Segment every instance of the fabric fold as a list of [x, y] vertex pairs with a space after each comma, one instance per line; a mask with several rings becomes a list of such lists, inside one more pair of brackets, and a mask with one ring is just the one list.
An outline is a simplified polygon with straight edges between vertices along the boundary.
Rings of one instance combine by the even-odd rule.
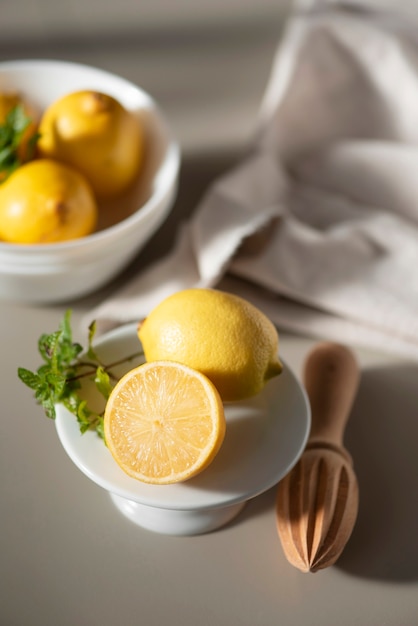
[[343, 3], [308, 2], [291, 16], [273, 62], [271, 75], [262, 100], [251, 154], [212, 184], [188, 222], [181, 225], [173, 250], [86, 316], [97, 321], [102, 328], [143, 317], [162, 299], [176, 290], [192, 286], [228, 288], [253, 300], [280, 327], [314, 337], [329, 338], [418, 359], [418, 86], [418, 22], [411, 14], [366, 2]]

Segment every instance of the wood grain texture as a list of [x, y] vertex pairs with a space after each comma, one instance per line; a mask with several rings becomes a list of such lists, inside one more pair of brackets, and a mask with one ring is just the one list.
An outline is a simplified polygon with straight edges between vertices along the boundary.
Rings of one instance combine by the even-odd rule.
[[341, 554], [352, 532], [358, 513], [358, 485], [351, 458], [343, 444], [344, 431], [358, 386], [359, 370], [353, 353], [347, 347], [334, 343], [322, 343], [315, 346], [306, 359], [304, 374], [304, 382], [311, 405], [312, 421], [310, 436], [305, 450], [297, 464], [278, 485], [276, 515], [278, 532], [285, 555], [289, 562], [303, 572], [315, 572], [334, 564]]

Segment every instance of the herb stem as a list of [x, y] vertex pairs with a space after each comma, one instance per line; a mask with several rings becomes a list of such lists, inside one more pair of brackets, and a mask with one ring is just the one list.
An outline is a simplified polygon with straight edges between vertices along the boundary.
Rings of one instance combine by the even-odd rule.
[[85, 351], [83, 360], [83, 346], [73, 341], [70, 320], [72, 310], [67, 310], [58, 330], [49, 334], [42, 334], [38, 341], [38, 350], [44, 361], [36, 371], [31, 371], [25, 368], [18, 367], [18, 376], [25, 385], [34, 391], [36, 401], [43, 406], [46, 416], [53, 419], [56, 417], [56, 404], [63, 404], [77, 419], [81, 434], [94, 428], [100, 437], [104, 438], [103, 416], [105, 412], [98, 412], [95, 408], [89, 407], [84, 397], [79, 394], [80, 384], [78, 380], [90, 376], [101, 396], [107, 401], [113, 388], [119, 377], [112, 373], [111, 369], [144, 355], [143, 351], [139, 350], [129, 356], [118, 359], [107, 365], [102, 360], [97, 354], [94, 348], [93, 343], [96, 327], [95, 321], [89, 327], [88, 345]]
[[[113, 374], [111, 373], [111, 369], [117, 366], [126, 362], [131, 361], [136, 358], [143, 355], [143, 351], [139, 351], [127, 357], [122, 358], [107, 365], [99, 363], [108, 374], [111, 377], [116, 380], [118, 378]], [[79, 368], [84, 367], [88, 367], [92, 368], [89, 371], [78, 374], [69, 378], [67, 382], [71, 382], [87, 377], [87, 376], [95, 374], [97, 369], [97, 364], [87, 361], [80, 361], [76, 364]]]

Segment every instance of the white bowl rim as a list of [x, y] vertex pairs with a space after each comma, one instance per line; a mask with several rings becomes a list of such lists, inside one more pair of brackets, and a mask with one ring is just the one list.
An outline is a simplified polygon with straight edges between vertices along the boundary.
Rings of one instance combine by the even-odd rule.
[[166, 155], [154, 178], [159, 176], [162, 171], [166, 170], [167, 182], [163, 188], [158, 187], [148, 200], [131, 214], [119, 222], [104, 229], [78, 239], [54, 243], [34, 244], [16, 244], [0, 241], [0, 252], [6, 253], [13, 250], [27, 256], [41, 252], [71, 251], [73, 248], [82, 249], [111, 236], [116, 236], [120, 233], [131, 228], [132, 224], [142, 221], [152, 210], [155, 204], [158, 204], [162, 197], [172, 189], [180, 168], [180, 147], [178, 141], [171, 135], [168, 123], [160, 107], [151, 95], [142, 88], [129, 80], [112, 72], [87, 64], [63, 60], [38, 58], [40, 59], [24, 59], [0, 61], [0, 70], [12, 70], [17, 67], [43, 66], [77, 68], [93, 71], [105, 77], [116, 79], [145, 96], [150, 103], [159, 121], [168, 132], [168, 139]]

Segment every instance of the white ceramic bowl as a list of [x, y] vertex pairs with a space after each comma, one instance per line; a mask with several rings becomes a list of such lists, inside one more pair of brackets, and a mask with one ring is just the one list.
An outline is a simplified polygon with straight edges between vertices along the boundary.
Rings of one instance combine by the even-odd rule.
[[[91, 235], [77, 240], [56, 244], [34, 245], [19, 245], [0, 242], [0, 298], [4, 299], [37, 303], [58, 302], [80, 297], [98, 289], [119, 274], [138, 253], [167, 217], [173, 205], [177, 189], [180, 160], [179, 148], [161, 111], [153, 98], [139, 87], [120, 77], [96, 68], [68, 62], [44, 60], [26, 60], [0, 63], [0, 90], [18, 90], [41, 112], [52, 102], [66, 93], [82, 89], [92, 89], [104, 92], [116, 98], [128, 109], [136, 112], [144, 125], [146, 140], [146, 158], [136, 186], [113, 206], [111, 202], [102, 205], [98, 230]], [[115, 220], [116, 211], [120, 221]]]
[[[261, 393], [247, 400], [224, 404], [227, 426], [225, 440], [217, 456], [208, 468], [195, 477], [182, 483], [163, 485], [145, 484], [130, 477], [119, 468], [103, 442], [93, 430], [81, 435], [76, 418], [61, 405], [56, 406], [56, 427], [59, 438], [65, 450], [76, 466], [96, 484], [108, 491], [114, 504], [130, 520], [143, 528], [164, 534], [181, 535], [201, 534], [221, 527], [238, 515], [247, 501], [272, 487], [294, 466], [304, 449], [310, 429], [310, 408], [305, 391], [287, 365], [283, 363], [283, 373], [269, 381]], [[104, 363], [117, 362], [140, 349], [135, 324], [129, 324], [112, 331], [98, 339], [94, 347]], [[120, 377], [129, 369], [142, 362], [141, 358], [113, 371]], [[87, 397], [94, 398], [94, 387], [87, 381]]]

